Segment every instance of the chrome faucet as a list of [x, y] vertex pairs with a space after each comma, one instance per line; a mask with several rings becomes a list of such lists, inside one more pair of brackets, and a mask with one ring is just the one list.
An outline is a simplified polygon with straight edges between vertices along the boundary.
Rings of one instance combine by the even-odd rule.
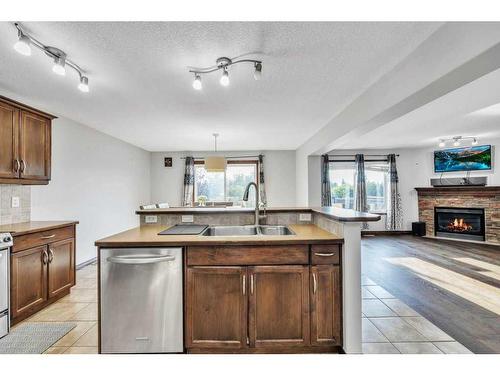
[[255, 200], [255, 220], [254, 225], [259, 225], [260, 214], [259, 209], [259, 192], [256, 183], [252, 182], [250, 182], [246, 187], [243, 196], [243, 201], [248, 201], [250, 187], [253, 186], [255, 187], [255, 195], [256, 193]]

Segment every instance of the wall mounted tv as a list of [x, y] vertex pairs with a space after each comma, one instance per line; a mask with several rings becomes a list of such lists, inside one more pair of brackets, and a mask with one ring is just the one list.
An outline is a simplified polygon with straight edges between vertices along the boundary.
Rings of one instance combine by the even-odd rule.
[[491, 170], [492, 163], [491, 159], [492, 155], [491, 145], [483, 145], [479, 146], [474, 146], [457, 148], [434, 151], [434, 169], [436, 173], [479, 170]]

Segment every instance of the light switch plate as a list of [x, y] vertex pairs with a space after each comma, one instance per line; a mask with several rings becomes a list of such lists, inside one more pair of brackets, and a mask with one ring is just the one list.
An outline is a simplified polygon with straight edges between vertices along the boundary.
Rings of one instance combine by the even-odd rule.
[[311, 214], [309, 213], [301, 213], [303, 214], [299, 214], [299, 221], [311, 221]]
[[12, 197], [11, 207], [13, 208], [17, 208], [20, 207], [20, 198], [18, 197]]
[[193, 215], [182, 215], [181, 221], [183, 222], [181, 223], [192, 223], [194, 222], [194, 218]]
[[157, 216], [155, 215], [149, 215], [145, 216], [145, 223], [157, 223]]

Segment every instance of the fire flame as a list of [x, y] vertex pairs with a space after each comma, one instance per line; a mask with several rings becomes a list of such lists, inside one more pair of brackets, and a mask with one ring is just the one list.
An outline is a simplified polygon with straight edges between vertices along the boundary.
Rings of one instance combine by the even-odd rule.
[[472, 230], [472, 225], [467, 224], [464, 220], [463, 218], [456, 218], [448, 224], [448, 228], [449, 230], [463, 232]]

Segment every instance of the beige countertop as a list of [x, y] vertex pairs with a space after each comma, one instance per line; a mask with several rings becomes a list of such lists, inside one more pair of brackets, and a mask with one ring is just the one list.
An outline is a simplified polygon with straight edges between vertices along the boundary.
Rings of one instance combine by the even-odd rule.
[[215, 245], [275, 245], [298, 244], [341, 243], [343, 239], [312, 224], [294, 224], [289, 226], [295, 233], [295, 235], [283, 236], [264, 236], [260, 235], [256, 236], [215, 236], [189, 235], [158, 235], [158, 233], [168, 228], [168, 225], [146, 225], [134, 228], [96, 241], [95, 245], [101, 247], [127, 247], [144, 246], [148, 247], [163, 246]]
[[11, 233], [15, 237], [21, 235], [59, 228], [65, 227], [69, 225], [74, 225], [80, 223], [77, 221], [29, 221], [20, 223], [8, 224], [0, 225], [0, 232], [7, 232]]
[[[266, 212], [275, 213], [295, 212], [308, 213], [317, 213], [341, 222], [355, 222], [378, 221], [380, 220], [380, 215], [361, 212], [353, 210], [334, 207], [271, 207], [266, 208]], [[138, 210], [135, 212], [140, 215], [171, 214], [186, 214], [190, 213], [201, 214], [221, 214], [244, 213], [254, 212], [254, 208], [228, 207], [206, 207], [202, 208], [198, 207], [174, 207], [170, 208]]]

